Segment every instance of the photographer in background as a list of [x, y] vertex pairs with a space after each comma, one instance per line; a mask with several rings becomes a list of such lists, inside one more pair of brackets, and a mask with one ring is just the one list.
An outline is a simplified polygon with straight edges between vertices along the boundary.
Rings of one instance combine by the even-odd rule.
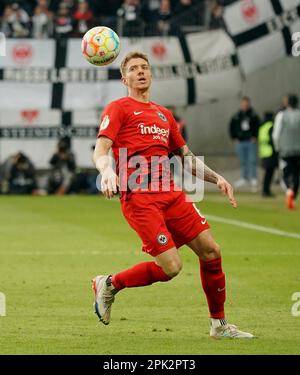
[[36, 184], [35, 168], [30, 160], [27, 156], [20, 152], [18, 152], [14, 157], [13, 155], [12, 163], [7, 173], [7, 178], [9, 189], [9, 194], [34, 194], [37, 187]]
[[69, 142], [65, 139], [61, 139], [58, 143], [57, 148], [57, 152], [51, 157], [50, 162], [52, 169], [48, 181], [48, 194], [54, 194], [61, 195], [69, 193], [72, 189], [72, 185], [75, 179], [75, 172], [76, 166], [74, 154], [71, 151]]

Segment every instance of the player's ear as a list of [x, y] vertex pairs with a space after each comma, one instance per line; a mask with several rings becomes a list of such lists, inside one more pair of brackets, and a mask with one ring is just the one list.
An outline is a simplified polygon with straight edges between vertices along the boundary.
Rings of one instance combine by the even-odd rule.
[[122, 76], [121, 79], [122, 83], [126, 86], [127, 86], [127, 81], [126, 77]]

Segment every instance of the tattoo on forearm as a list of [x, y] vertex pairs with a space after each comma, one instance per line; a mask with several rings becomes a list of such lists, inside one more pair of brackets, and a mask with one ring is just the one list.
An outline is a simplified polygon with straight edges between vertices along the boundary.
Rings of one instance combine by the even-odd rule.
[[197, 159], [195, 155], [189, 150], [187, 146], [184, 146], [174, 151], [174, 155], [179, 155], [183, 161], [185, 156], [190, 156], [192, 160], [192, 174], [196, 176], [197, 168], [197, 163], [199, 169], [199, 162], [200, 164], [200, 168], [203, 168], [203, 177], [204, 181], [214, 183], [218, 182], [217, 181], [218, 174], [215, 172], [206, 165], [199, 159]]

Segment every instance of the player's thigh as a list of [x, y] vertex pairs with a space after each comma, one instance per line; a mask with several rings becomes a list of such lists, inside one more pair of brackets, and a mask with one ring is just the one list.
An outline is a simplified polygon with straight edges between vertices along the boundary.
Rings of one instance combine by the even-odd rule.
[[179, 192], [177, 198], [173, 203], [168, 209], [165, 214], [167, 228], [168, 228], [171, 234], [177, 248], [191, 241], [195, 238], [201, 233], [209, 228], [209, 225], [206, 219], [200, 212], [194, 203], [187, 197], [185, 193]]
[[217, 258], [221, 255], [219, 246], [216, 242], [209, 228], [206, 230], [200, 233], [191, 241], [186, 244], [194, 251], [197, 256], [204, 260], [209, 260]]
[[127, 201], [122, 203], [122, 210], [125, 217], [130, 226], [137, 232], [143, 243], [142, 250], [147, 253], [155, 257], [160, 254], [172, 248], [176, 247], [171, 234], [166, 226], [164, 216], [156, 203], [154, 197], [150, 196], [147, 194], [135, 194]]

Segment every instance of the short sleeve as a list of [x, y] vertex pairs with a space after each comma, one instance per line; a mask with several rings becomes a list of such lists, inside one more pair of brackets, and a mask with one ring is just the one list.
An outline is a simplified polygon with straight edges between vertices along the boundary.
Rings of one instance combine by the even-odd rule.
[[105, 136], [109, 138], [113, 141], [115, 141], [115, 139], [119, 131], [123, 121], [124, 114], [122, 109], [120, 105], [116, 102], [112, 102], [105, 108], [101, 116], [99, 130], [97, 138], [102, 137], [100, 136]]
[[174, 119], [173, 115], [170, 115], [170, 130], [169, 149], [169, 153], [171, 153], [175, 150], [185, 145], [187, 143], [186, 142], [181, 135], [179, 131], [178, 126], [175, 119]]

